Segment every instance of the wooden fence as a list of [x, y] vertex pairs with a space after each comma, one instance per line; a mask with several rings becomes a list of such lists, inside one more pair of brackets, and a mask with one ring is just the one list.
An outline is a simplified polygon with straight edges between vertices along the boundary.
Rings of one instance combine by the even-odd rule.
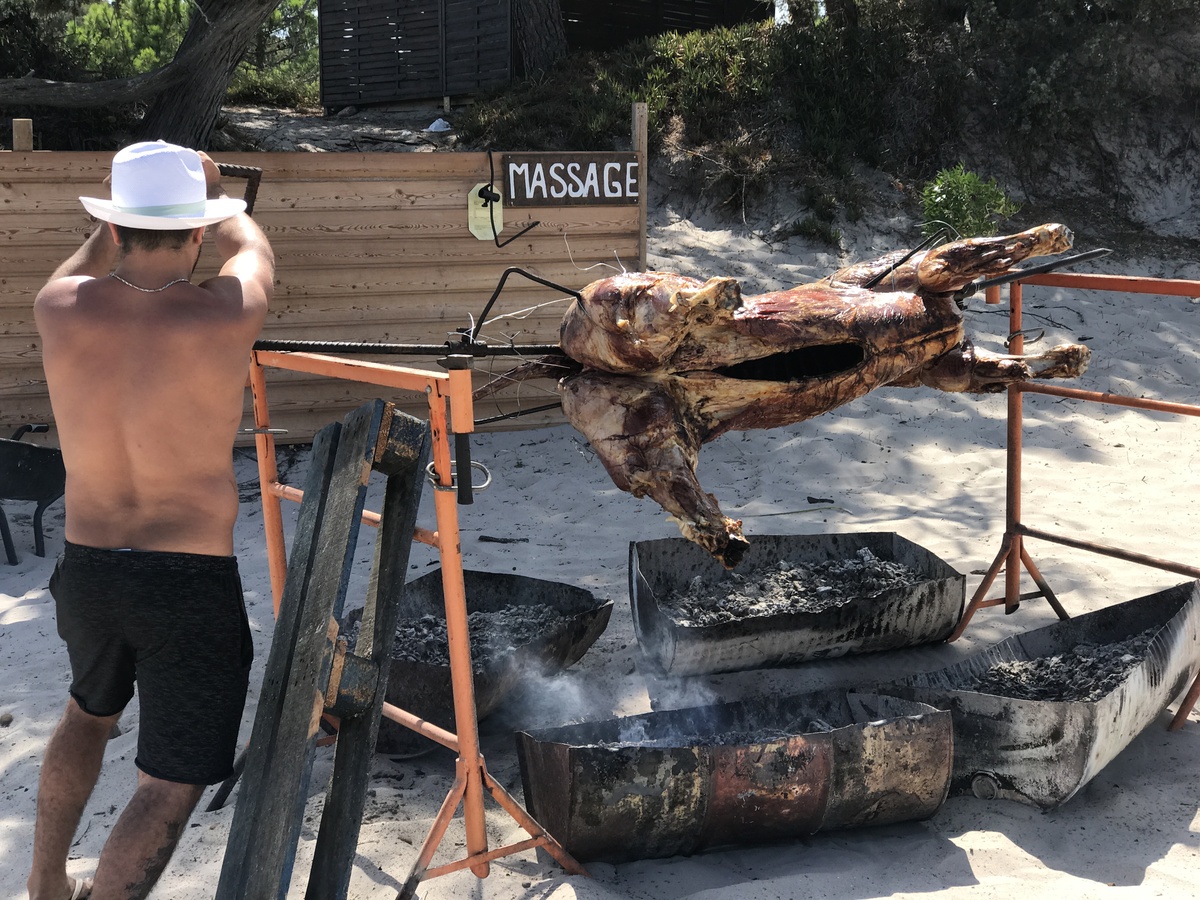
[[[575, 205], [505, 208], [501, 244], [532, 221], [539, 224], [504, 248], [472, 236], [467, 224], [468, 199], [480, 184], [493, 182], [503, 193], [502, 156], [483, 153], [252, 153], [220, 155], [218, 162], [261, 167], [264, 171], [254, 215], [277, 251], [277, 286], [262, 338], [271, 340], [366, 341], [439, 345], [477, 320], [506, 268], [514, 265], [573, 291], [621, 266], [632, 271], [645, 266], [645, 155], [638, 153], [640, 202], [623, 205]], [[76, 198], [100, 190], [112, 153], [4, 152], [0, 154], [0, 436], [23, 423], [52, 421], [32, 311], [33, 298], [56, 265], [72, 253], [95, 225]], [[268, 384], [273, 426], [288, 429], [284, 442], [308, 442], [318, 429], [379, 394], [379, 388], [271, 370]], [[482, 333], [490, 340], [555, 345], [567, 295], [517, 276], [509, 278]], [[497, 402], [480, 402], [476, 419], [554, 402], [545, 380]], [[436, 357], [358, 355], [377, 362], [436, 369]], [[563, 420], [559, 411], [509, 420], [494, 428], [530, 427]], [[516, 363], [511, 358], [478, 361], [477, 384]], [[385, 397], [424, 419], [425, 398]], [[213, 251], [206, 247], [196, 276], [216, 274]]]

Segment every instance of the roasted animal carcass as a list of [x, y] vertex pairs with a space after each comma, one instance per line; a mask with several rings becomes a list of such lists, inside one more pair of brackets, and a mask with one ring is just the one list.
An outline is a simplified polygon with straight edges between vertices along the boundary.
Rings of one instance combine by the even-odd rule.
[[1000, 275], [1025, 258], [1069, 250], [1072, 233], [1062, 225], [1046, 225], [1006, 237], [957, 241], [903, 260], [903, 251], [878, 261], [847, 267], [818, 282], [755, 296], [743, 296], [736, 279], [719, 277], [704, 281], [664, 272], [625, 273], [589, 284], [563, 317], [560, 332], [560, 349], [582, 369], [561, 379], [558, 387], [567, 419], [586, 436], [617, 486], [639, 497], [650, 496], [676, 519], [684, 536], [701, 545], [731, 569], [748, 547], [739, 521], [724, 516], [715, 498], [700, 486], [695, 471], [700, 445], [728, 431], [781, 426], [818, 416], [882, 386], [929, 386], [948, 391], [994, 392], [1025, 378], [1074, 377], [1087, 368], [1088, 348], [1064, 344], [1039, 356], [1019, 357], [984, 353], [964, 338], [962, 313], [955, 294], [979, 278]]

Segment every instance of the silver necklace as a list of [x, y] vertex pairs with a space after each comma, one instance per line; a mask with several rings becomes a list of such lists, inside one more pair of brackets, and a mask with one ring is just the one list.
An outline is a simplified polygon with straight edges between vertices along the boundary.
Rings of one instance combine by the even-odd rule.
[[177, 284], [187, 282], [191, 279], [187, 277], [182, 277], [171, 281], [158, 288], [145, 288], [132, 283], [122, 277], [115, 272], [111, 272], [108, 276], [119, 281], [129, 287], [141, 292], [148, 293], [156, 293], [161, 292]]

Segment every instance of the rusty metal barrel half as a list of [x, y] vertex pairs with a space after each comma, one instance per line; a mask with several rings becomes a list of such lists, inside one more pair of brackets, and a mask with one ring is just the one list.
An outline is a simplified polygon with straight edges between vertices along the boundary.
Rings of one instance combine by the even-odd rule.
[[755, 535], [747, 555], [736, 571], [743, 572], [784, 561], [808, 565], [849, 558], [866, 549], [879, 558], [900, 563], [920, 574], [919, 583], [853, 599], [834, 608], [815, 612], [794, 611], [707, 625], [677, 622], [666, 609], [666, 600], [696, 580], [717, 586], [734, 577], [698, 545], [678, 537], [630, 544], [629, 585], [635, 631], [643, 657], [653, 670], [676, 676], [744, 670], [918, 645], [946, 639], [960, 618], [965, 599], [965, 577], [931, 552], [891, 531], [800, 535]]
[[527, 810], [579, 860], [616, 862], [691, 854], [710, 848], [794, 839], [828, 829], [920, 819], [934, 814], [947, 796], [953, 752], [950, 714], [924, 704], [873, 694], [826, 691], [788, 697], [763, 698], [522, 732], [516, 737]]

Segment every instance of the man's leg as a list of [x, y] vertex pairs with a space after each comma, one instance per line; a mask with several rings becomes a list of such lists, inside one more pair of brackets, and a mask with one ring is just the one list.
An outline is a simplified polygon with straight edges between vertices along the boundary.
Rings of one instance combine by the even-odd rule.
[[138, 788], [113, 829], [100, 856], [91, 894], [92, 900], [139, 900], [146, 897], [165, 869], [186, 825], [187, 820], [204, 791], [204, 786], [183, 784], [161, 780], [140, 772]]
[[99, 776], [108, 739], [120, 714], [104, 717], [90, 716], [71, 698], [47, 746], [40, 773], [32, 867], [27, 886], [31, 900], [65, 900], [72, 895], [73, 884], [65, 871], [70, 846], [87, 802]]

